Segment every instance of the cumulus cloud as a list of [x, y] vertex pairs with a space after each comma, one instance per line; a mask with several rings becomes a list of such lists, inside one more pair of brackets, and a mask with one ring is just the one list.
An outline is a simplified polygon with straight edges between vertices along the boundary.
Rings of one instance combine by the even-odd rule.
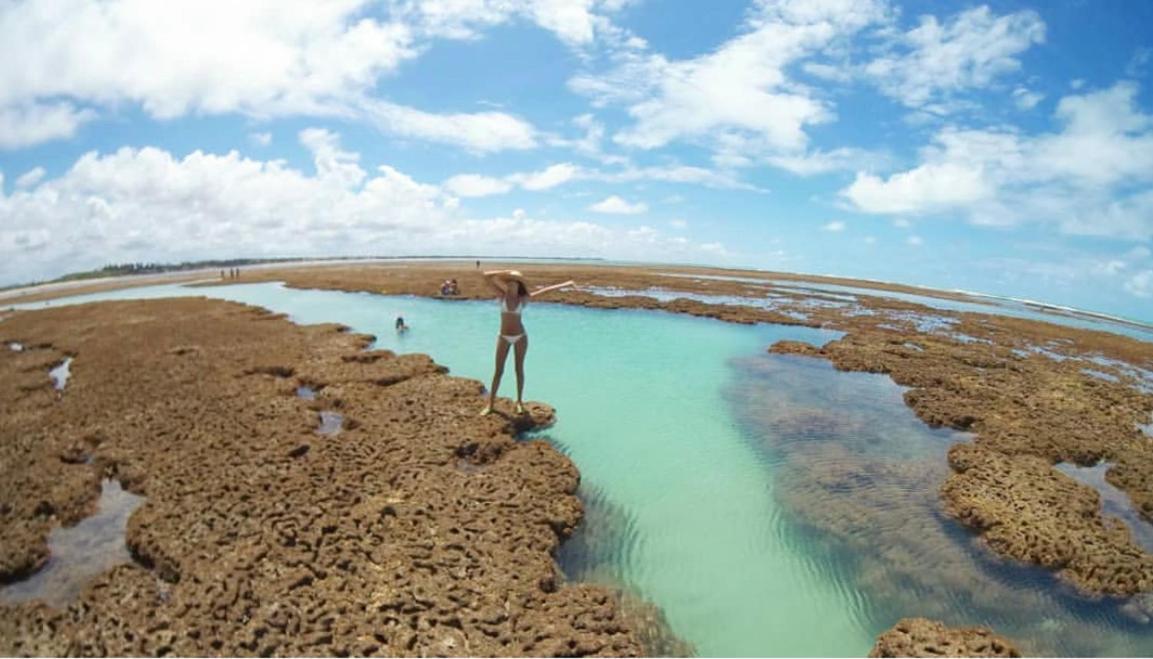
[[249, 134], [249, 139], [252, 143], [262, 147], [266, 147], [270, 145], [272, 141], [272, 134], [269, 132], [253, 132]]
[[154, 147], [120, 149], [112, 153], [87, 152], [62, 174], [0, 195], [0, 283], [15, 283], [123, 261], [175, 261], [236, 256], [282, 256], [441, 253], [507, 254], [510, 243], [522, 254], [548, 256], [592, 255], [616, 258], [718, 259], [718, 249], [660, 233], [640, 235], [582, 220], [544, 221], [519, 213], [510, 217], [478, 218], [465, 215], [451, 191], [419, 181], [385, 164], [366, 172], [356, 153], [345, 150], [335, 132], [308, 128], [299, 134], [300, 143], [312, 154], [314, 173], [293, 169], [283, 161], [246, 158], [234, 151], [222, 154], [195, 151], [182, 157]]
[[550, 166], [539, 172], [524, 174], [514, 174], [508, 179], [527, 190], [534, 191], [547, 190], [574, 179], [580, 172], [578, 167], [570, 163], [559, 163]]
[[911, 108], [925, 107], [936, 100], [935, 110], [946, 109], [939, 102], [954, 93], [987, 86], [997, 77], [1020, 69], [1018, 56], [1032, 46], [1044, 42], [1046, 26], [1038, 14], [1030, 10], [997, 16], [985, 5], [961, 12], [951, 20], [941, 23], [935, 16], [922, 16], [919, 25], [890, 44], [890, 52], [869, 62], [864, 70], [883, 92]]
[[41, 167], [35, 167], [17, 178], [15, 182], [15, 187], [19, 189], [24, 189], [33, 187], [42, 180], [46, 173], [45, 169]]
[[[95, 113], [87, 109], [78, 109], [70, 102], [41, 103], [22, 99], [6, 102], [0, 98], [0, 148], [5, 150], [16, 149], [52, 140], [72, 137], [83, 124], [95, 118]], [[19, 66], [19, 61], [9, 60], [8, 66]], [[5, 65], [0, 63], [0, 70]], [[4, 48], [0, 46], [0, 54]]]
[[463, 197], [481, 197], [506, 193], [512, 189], [513, 185], [507, 181], [501, 179], [475, 174], [462, 174], [450, 178], [444, 182], [444, 187], [453, 194]]
[[641, 214], [647, 212], [648, 208], [643, 202], [631, 203], [616, 195], [612, 195], [590, 206], [589, 210], [600, 213], [613, 214]]
[[608, 15], [618, 10], [626, 3], [619, 0], [409, 0], [398, 3], [398, 15], [430, 35], [459, 39], [478, 39], [484, 29], [519, 19], [528, 20], [551, 32], [564, 43], [576, 47], [588, 46], [597, 39], [626, 44], [631, 35], [612, 24]]
[[829, 232], [842, 232], [847, 226], [845, 222], [839, 220], [836, 220], [825, 223], [822, 227], [822, 230]]
[[921, 155], [921, 165], [883, 177], [862, 171], [841, 193], [857, 210], [879, 214], [958, 214], [977, 224], [1008, 225], [1028, 222], [1055, 223], [1064, 233], [1109, 236], [1143, 240], [1153, 237], [1153, 118], [1137, 109], [1137, 86], [1131, 83], [1120, 83], [1108, 89], [1062, 98], [1054, 112], [1059, 131], [1028, 136], [1011, 129], [964, 130], [950, 127], [940, 131]]
[[834, 116], [829, 103], [789, 78], [788, 67], [886, 16], [885, 3], [844, 0], [805, 2], [782, 0], [757, 2], [743, 34], [721, 45], [715, 51], [692, 59], [670, 60], [660, 54], [630, 53], [620, 58], [616, 67], [606, 73], [578, 75], [569, 81], [571, 89], [592, 98], [595, 105], [625, 105], [634, 123], [613, 137], [618, 144], [645, 149], [657, 148], [679, 140], [702, 142], [720, 152], [729, 152], [728, 164], [739, 164], [737, 157], [752, 159], [765, 155], [802, 155], [808, 146], [807, 127], [830, 121]]
[[571, 44], [587, 43], [600, 33], [620, 33], [601, 13], [620, 4], [595, 0], [564, 2], [549, 0], [464, 0], [397, 3], [372, 8], [367, 0], [342, 0], [318, 3], [307, 0], [287, 0], [275, 3], [229, 3], [185, 0], [157, 3], [127, 1], [56, 0], [52, 2], [19, 1], [0, 4], [0, 148], [11, 149], [72, 136], [82, 124], [126, 104], [138, 104], [151, 118], [168, 119], [191, 114], [239, 113], [258, 119], [289, 115], [328, 116], [366, 120], [391, 133], [484, 151], [533, 148], [537, 144], [536, 131], [523, 119], [504, 113], [433, 113], [389, 102], [374, 96], [378, 79], [421, 53], [432, 39], [472, 37], [471, 27], [486, 27], [524, 16]]

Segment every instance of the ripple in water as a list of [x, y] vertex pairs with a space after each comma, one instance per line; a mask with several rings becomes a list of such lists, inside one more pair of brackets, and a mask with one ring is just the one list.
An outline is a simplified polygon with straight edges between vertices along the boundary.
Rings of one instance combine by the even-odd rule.
[[48, 540], [50, 556], [44, 567], [28, 578], [0, 588], [0, 603], [15, 604], [31, 600], [40, 600], [57, 608], [64, 608], [78, 597], [84, 588], [93, 578], [119, 564], [130, 563], [132, 559], [125, 542], [127, 521], [134, 510], [143, 503], [144, 498], [124, 490], [118, 481], [107, 479], [103, 481], [97, 513], [72, 527], [57, 527], [51, 531]]
[[1026, 654], [1077, 656], [1153, 656], [1153, 626], [1142, 626], [1122, 613], [1117, 601], [1094, 602], [1080, 597], [1043, 570], [998, 558], [981, 546], [974, 535], [943, 513], [937, 490], [949, 473], [945, 454], [952, 443], [971, 439], [967, 434], [925, 426], [902, 401], [902, 389], [885, 376], [837, 372], [828, 362], [802, 357], [767, 354], [734, 362], [741, 375], [728, 394], [747, 437], [762, 451], [773, 474], [773, 491], [783, 513], [779, 531], [806, 561], [804, 566], [822, 579], [837, 583], [846, 605], [871, 633], [879, 633], [903, 617], [916, 615], [939, 619], [951, 625], [988, 625], [1013, 639]]

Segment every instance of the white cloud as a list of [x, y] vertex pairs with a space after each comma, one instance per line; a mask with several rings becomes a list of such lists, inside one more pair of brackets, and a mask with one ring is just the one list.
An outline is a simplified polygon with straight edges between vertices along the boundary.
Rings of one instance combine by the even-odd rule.
[[876, 244], [877, 240], [874, 236], [866, 236], [863, 240], [864, 243], [868, 245], [872, 245]]
[[444, 182], [444, 187], [453, 194], [463, 197], [480, 197], [506, 193], [514, 186], [505, 180], [474, 174], [463, 174], [452, 177]]
[[1153, 270], [1144, 270], [1135, 274], [1124, 282], [1123, 286], [1126, 291], [1135, 296], [1142, 298], [1148, 298], [1153, 297]]
[[[120, 1], [56, 0], [52, 2], [13, 2], [0, 4], [0, 148], [11, 149], [72, 136], [82, 123], [127, 104], [138, 104], [151, 118], [166, 119], [192, 114], [240, 113], [257, 119], [287, 115], [332, 116], [370, 121], [391, 134], [461, 146], [479, 152], [536, 147], [536, 131], [522, 119], [503, 113], [430, 113], [372, 97], [379, 78], [420, 54], [431, 38], [453, 35], [430, 24], [405, 22], [413, 16], [396, 5], [387, 6], [384, 17], [371, 17], [365, 0], [340, 0], [320, 3], [304, 0], [265, 3], [177, 0], [161, 3]], [[585, 32], [580, 25], [586, 14], [597, 25], [590, 1], [579, 6], [538, 0], [515, 3], [455, 1], [422, 3], [423, 8], [487, 5], [500, 15], [498, 23], [522, 13], [567, 40], [583, 41]], [[263, 145], [262, 133], [252, 138]]]
[[1046, 26], [1037, 13], [1030, 10], [997, 16], [985, 5], [962, 12], [943, 24], [932, 16], [923, 16], [918, 26], [906, 33], [892, 45], [892, 51], [869, 62], [864, 69], [883, 92], [911, 108], [922, 107], [964, 90], [985, 87], [1002, 75], [1016, 71], [1020, 68], [1019, 55], [1035, 44], [1044, 43]]
[[[78, 109], [70, 102], [43, 103], [24, 101], [6, 103], [0, 99], [0, 150], [16, 149], [52, 140], [72, 137], [81, 125], [95, 118], [95, 113], [87, 109]], [[7, 66], [21, 66], [20, 60], [10, 60]], [[0, 63], [0, 71], [6, 64]], [[4, 38], [0, 30], [0, 39]], [[0, 46], [0, 54], [4, 48]], [[3, 84], [0, 80], [0, 90]]]
[[471, 173], [454, 176], [446, 181], [445, 185], [456, 194], [466, 197], [475, 197], [507, 193], [517, 186], [527, 191], [543, 191], [575, 181], [596, 181], [608, 183], [627, 183], [639, 181], [649, 181], [696, 184], [722, 189], [760, 190], [754, 186], [741, 182], [729, 174], [692, 166], [673, 165], [657, 167], [629, 167], [613, 170], [602, 170], [583, 167], [567, 162], [551, 164], [539, 171], [513, 173], [500, 178]]
[[47, 171], [42, 167], [35, 167], [17, 178], [15, 182], [15, 187], [19, 189], [25, 189], [33, 187], [42, 180]]
[[248, 135], [250, 142], [259, 146], [266, 147], [270, 145], [272, 140], [272, 134], [269, 132], [253, 132]]
[[822, 230], [829, 232], [842, 232], [846, 227], [846, 222], [838, 220], [834, 220], [827, 223], [822, 226]]
[[669, 221], [669, 225], [676, 229], [681, 230], [685, 230], [688, 226], [688, 222], [683, 219], [674, 219]]
[[358, 164], [359, 154], [341, 150], [339, 136], [329, 130], [321, 128], [307, 128], [299, 132], [299, 140], [313, 155], [315, 168], [319, 179], [331, 181], [340, 186], [350, 188], [357, 186], [365, 179], [366, 173]]
[[631, 203], [616, 195], [612, 195], [590, 206], [589, 210], [600, 213], [613, 214], [641, 214], [647, 212], [648, 208], [643, 202]]
[[579, 175], [580, 171], [578, 167], [570, 163], [560, 163], [551, 165], [542, 171], [525, 174], [517, 174], [510, 176], [509, 180], [528, 190], [533, 191], [547, 190], [567, 182]]
[[518, 19], [526, 19], [551, 32], [564, 43], [574, 47], [588, 46], [598, 38], [614, 44], [627, 45], [630, 35], [612, 24], [607, 15], [619, 10], [626, 3], [618, 0], [410, 0], [399, 2], [401, 16], [427, 34], [454, 39], [475, 39], [480, 37], [482, 30]]
[[5, 3], [0, 20], [0, 105], [40, 98], [66, 96], [101, 104], [136, 102], [155, 118], [171, 118], [191, 112], [218, 113], [236, 111], [259, 115], [286, 111], [315, 112], [366, 88], [383, 72], [416, 55], [411, 32], [404, 24], [357, 17], [362, 3], [349, 1], [322, 3], [294, 0], [270, 4], [209, 2], [178, 0], [162, 3], [118, 2], [96, 3], [79, 0]]
[[764, 155], [803, 155], [808, 146], [807, 127], [829, 121], [834, 117], [828, 103], [789, 79], [786, 68], [886, 16], [884, 3], [841, 0], [822, 2], [788, 1], [758, 3], [749, 19], [747, 32], [725, 43], [712, 52], [693, 59], [672, 61], [662, 56], [633, 53], [620, 57], [616, 68], [604, 74], [575, 76], [569, 83], [574, 91], [592, 97], [595, 105], [624, 104], [635, 123], [615, 135], [613, 140], [625, 146], [652, 149], [680, 140], [697, 141], [727, 154], [727, 165], [748, 164]]
[[1029, 137], [1008, 129], [978, 130], [943, 129], [921, 154], [921, 165], [885, 178], [861, 171], [842, 194], [857, 210], [880, 214], [960, 214], [976, 224], [1005, 225], [1033, 222], [1055, 224], [1063, 233], [1108, 236], [1145, 240], [1153, 237], [1153, 118], [1136, 108], [1136, 85], [1122, 82], [1109, 89], [1061, 98], [1054, 116], [1061, 130]]
[[0, 197], [0, 283], [24, 281], [122, 261], [175, 261], [236, 256], [331, 255], [441, 253], [507, 254], [511, 243], [524, 255], [559, 256], [586, 255], [613, 258], [666, 258], [678, 260], [716, 260], [719, 256], [716, 246], [705, 246], [659, 232], [636, 234], [581, 220], [542, 221], [521, 212], [510, 217], [478, 218], [465, 216], [450, 193], [438, 186], [422, 183], [387, 165], [364, 172], [357, 154], [344, 150], [336, 133], [308, 128], [299, 137], [312, 154], [316, 173], [305, 173], [277, 160], [264, 161], [243, 157], [239, 153], [213, 154], [196, 151], [180, 158], [156, 147], [126, 148], [105, 155], [93, 151], [79, 158], [69, 170], [55, 178], [45, 178], [32, 188], [18, 188]]
[[914, 247], [923, 245], [923, 239], [915, 235], [911, 235], [907, 237], [905, 242], [909, 245]]
[[844, 193], [857, 207], [868, 212], [885, 214], [906, 213], [931, 213], [970, 205], [989, 199], [993, 192], [992, 185], [984, 181], [983, 172], [952, 163], [925, 164], [915, 169], [893, 175], [886, 180], [866, 173], [858, 173], [856, 178]]
[[1029, 110], [1035, 107], [1040, 101], [1044, 99], [1044, 95], [1040, 93], [1033, 91], [1023, 87], [1019, 87], [1013, 90], [1012, 95], [1015, 105], [1021, 110]]
[[384, 101], [366, 100], [360, 103], [370, 121], [383, 131], [405, 137], [409, 137], [458, 146], [477, 152], [490, 152], [510, 149], [521, 150], [537, 147], [537, 134], [532, 125], [517, 117], [502, 112], [456, 113], [431, 113]]

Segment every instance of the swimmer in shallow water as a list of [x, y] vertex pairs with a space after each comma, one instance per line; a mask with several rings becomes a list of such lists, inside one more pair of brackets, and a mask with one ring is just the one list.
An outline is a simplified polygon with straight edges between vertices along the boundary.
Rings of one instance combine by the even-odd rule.
[[409, 328], [405, 323], [403, 316], [398, 316], [395, 323], [395, 329], [398, 334], [401, 334], [407, 332]]
[[522, 321], [522, 313], [528, 299], [555, 290], [574, 285], [572, 280], [530, 291], [522, 274], [515, 270], [503, 270], [483, 272], [484, 280], [495, 292], [499, 293], [501, 302], [501, 326], [496, 345], [495, 368], [488, 403], [481, 412], [481, 416], [492, 413], [509, 349], [515, 348], [515, 366], [517, 378], [517, 394], [515, 411], [518, 415], [524, 413], [522, 398], [524, 382], [524, 361], [528, 348], [528, 337]]

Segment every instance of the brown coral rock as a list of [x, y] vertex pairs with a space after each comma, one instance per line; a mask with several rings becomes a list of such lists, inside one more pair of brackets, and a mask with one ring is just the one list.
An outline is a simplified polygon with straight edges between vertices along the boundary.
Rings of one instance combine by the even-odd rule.
[[923, 618], [903, 618], [892, 628], [879, 636], [868, 657], [1017, 657], [1021, 656], [1010, 641], [986, 628], [980, 627], [954, 628], [946, 627], [943, 623]]
[[983, 540], [999, 553], [1056, 570], [1058, 575], [1085, 592], [1123, 596], [1148, 590], [1153, 586], [1153, 559], [1134, 543], [1127, 527], [1121, 521], [1100, 516], [1100, 496], [1096, 491], [1055, 470], [1044, 459], [1026, 455], [1009, 456], [972, 444], [957, 444], [950, 449], [949, 460], [954, 472], [941, 489], [947, 512], [963, 522], [981, 531]]
[[[515, 430], [551, 422], [551, 407], [531, 403], [527, 415], [476, 416], [484, 401], [480, 383], [449, 376], [427, 356], [363, 350], [372, 340], [336, 325], [300, 326], [251, 306], [200, 299], [98, 303], [11, 315], [0, 326], [0, 340], [39, 345], [26, 352], [0, 351], [0, 526], [0, 566], [6, 579], [18, 578], [44, 561], [46, 535], [55, 525], [74, 523], [91, 512], [104, 477], [148, 498], [129, 520], [126, 541], [136, 561], [101, 574], [63, 611], [32, 603], [0, 606], [0, 654], [103, 655], [639, 655], [642, 648], [614, 593], [600, 587], [563, 583], [551, 553], [581, 520], [577, 469], [544, 441], [517, 442]], [[52, 390], [46, 371], [65, 354], [74, 356], [71, 379], [63, 393]], [[318, 411], [338, 410], [344, 421], [338, 434], [317, 434]], [[301, 385], [316, 391], [313, 401], [296, 396]]]

